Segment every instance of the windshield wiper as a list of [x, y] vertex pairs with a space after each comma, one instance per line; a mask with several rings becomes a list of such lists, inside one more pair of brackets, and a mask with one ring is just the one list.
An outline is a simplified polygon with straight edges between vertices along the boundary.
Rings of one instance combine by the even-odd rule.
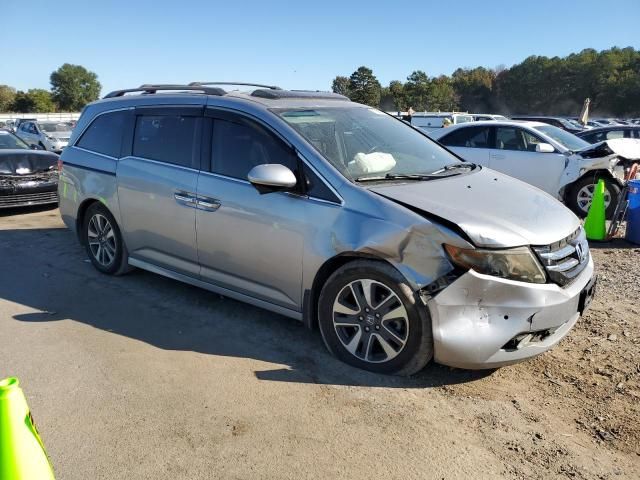
[[439, 169], [430, 173], [430, 175], [435, 175], [450, 171], [462, 169], [472, 169], [476, 167], [476, 165], [472, 163], [468, 162], [461, 162], [458, 163], [446, 165]]
[[360, 182], [374, 181], [397, 180], [417, 180], [415, 181], [429, 180], [437, 178], [443, 178], [439, 175], [427, 174], [400, 174], [388, 173], [383, 176], [363, 176], [355, 178], [355, 181]]

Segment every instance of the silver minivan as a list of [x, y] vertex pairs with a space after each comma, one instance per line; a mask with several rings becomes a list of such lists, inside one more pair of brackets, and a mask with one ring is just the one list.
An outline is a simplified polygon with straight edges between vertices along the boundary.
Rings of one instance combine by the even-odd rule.
[[328, 349], [346, 363], [379, 373], [414, 374], [431, 360], [456, 367], [491, 368], [514, 363], [546, 351], [566, 335], [589, 304], [595, 288], [594, 265], [578, 218], [554, 198], [531, 186], [481, 166], [463, 161], [418, 130], [380, 111], [335, 94], [286, 90], [257, 84], [246, 92], [226, 91], [213, 82], [184, 85], [149, 85], [114, 92], [86, 107], [61, 158], [60, 211], [65, 224], [76, 232], [94, 266], [105, 274], [121, 274], [138, 267], [295, 318], [311, 328], [318, 328]]

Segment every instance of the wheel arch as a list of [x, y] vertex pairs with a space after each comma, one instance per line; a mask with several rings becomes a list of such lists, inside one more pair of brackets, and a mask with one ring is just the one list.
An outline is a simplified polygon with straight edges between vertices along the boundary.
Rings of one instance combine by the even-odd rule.
[[606, 178], [614, 181], [619, 187], [623, 187], [620, 182], [612, 173], [612, 172], [606, 169], [597, 169], [595, 170], [590, 170], [586, 172], [575, 180], [568, 184], [563, 187], [563, 198], [566, 203], [569, 200], [569, 196], [573, 190], [574, 186], [579, 182], [587, 178], [592, 178], [595, 180], [601, 178]]
[[316, 273], [310, 289], [305, 290], [303, 297], [303, 323], [309, 329], [316, 329], [318, 326], [318, 303], [321, 291], [329, 277], [337, 270], [348, 263], [359, 260], [369, 260], [390, 266], [396, 270], [404, 277], [404, 274], [392, 263], [381, 257], [371, 254], [359, 252], [343, 252], [325, 261]]
[[80, 243], [84, 245], [84, 241], [83, 237], [82, 232], [83, 225], [86, 213], [89, 207], [95, 203], [100, 203], [116, 218], [113, 212], [106, 203], [102, 200], [98, 198], [94, 197], [89, 197], [82, 201], [78, 207], [76, 218], [76, 233]]

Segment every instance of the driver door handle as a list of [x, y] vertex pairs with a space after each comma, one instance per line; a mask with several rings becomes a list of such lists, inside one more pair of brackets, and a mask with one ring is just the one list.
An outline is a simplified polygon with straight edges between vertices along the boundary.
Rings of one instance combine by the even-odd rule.
[[179, 192], [181, 191], [174, 193], [174, 198], [176, 202], [184, 206], [191, 207], [193, 207], [192, 208], [196, 206], [196, 198], [190, 195], [189, 193], [185, 192]]
[[196, 208], [200, 210], [212, 212], [217, 210], [221, 205], [220, 201], [210, 198], [204, 197], [206, 198], [198, 198], [196, 201]]

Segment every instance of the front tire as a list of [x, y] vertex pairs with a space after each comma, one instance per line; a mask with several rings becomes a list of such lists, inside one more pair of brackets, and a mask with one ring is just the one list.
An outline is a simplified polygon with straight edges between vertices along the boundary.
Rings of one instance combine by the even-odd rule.
[[[595, 188], [600, 178], [589, 177], [585, 177], [575, 182], [570, 188], [567, 203], [570, 208], [580, 217], [583, 218], [587, 216]], [[602, 178], [605, 183], [605, 196], [606, 218], [610, 219], [612, 218], [619, 200], [621, 192], [620, 188], [616, 182], [609, 178]]]
[[411, 375], [421, 370], [433, 356], [433, 342], [431, 320], [427, 308], [399, 272], [388, 264], [369, 260], [358, 260], [346, 264], [333, 273], [324, 285], [319, 298], [319, 325], [323, 340], [330, 352], [347, 364], [377, 373], [401, 375]]
[[99, 202], [95, 202], [87, 208], [83, 227], [83, 240], [90, 260], [95, 268], [104, 274], [119, 275], [131, 270], [128, 264], [128, 254], [118, 226], [113, 216], [106, 207]]

